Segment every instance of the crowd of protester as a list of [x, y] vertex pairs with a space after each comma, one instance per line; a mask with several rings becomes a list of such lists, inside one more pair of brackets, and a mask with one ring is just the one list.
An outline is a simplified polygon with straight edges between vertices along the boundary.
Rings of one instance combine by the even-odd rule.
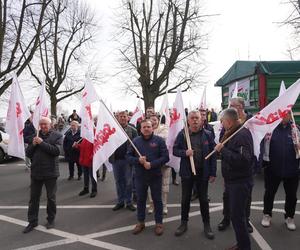
[[[249, 234], [253, 232], [250, 209], [252, 188], [254, 184], [253, 177], [260, 167], [264, 168], [265, 187], [264, 200], [264, 207], [261, 225], [270, 228], [274, 199], [279, 185], [282, 181], [286, 195], [285, 208], [285, 222], [288, 230], [292, 231], [296, 229], [294, 218], [297, 201], [297, 191], [299, 179], [299, 160], [295, 153], [300, 148], [300, 144], [292, 141], [292, 126], [291, 117], [288, 113], [280, 124], [261, 142], [261, 158], [255, 159], [253, 147], [253, 140], [249, 131], [242, 127], [243, 123], [252, 117], [245, 110], [244, 100], [239, 97], [230, 100], [230, 106], [221, 113], [220, 117], [223, 128], [220, 134], [219, 142], [216, 146], [214, 128], [209, 123], [217, 120], [217, 113], [213, 110], [186, 110], [189, 137], [191, 142], [191, 149], [187, 147], [186, 134], [183, 129], [177, 136], [173, 148], [173, 155], [180, 158], [180, 165], [179, 174], [181, 182], [181, 223], [174, 232], [177, 237], [187, 233], [191, 200], [198, 198], [202, 217], [204, 233], [207, 238], [212, 240], [215, 236], [211, 228], [210, 219], [208, 190], [209, 184], [216, 180], [217, 156], [221, 158], [221, 167], [224, 180], [223, 205], [223, 219], [218, 225], [218, 230], [223, 231], [232, 223], [237, 242], [234, 246], [226, 249], [239, 249], [246, 250], [251, 249]], [[146, 205], [149, 204], [148, 214], [154, 214], [155, 222], [155, 234], [159, 236], [164, 233], [163, 216], [168, 214], [168, 196], [170, 183], [179, 186], [179, 178], [172, 167], [168, 165], [169, 159], [169, 150], [166, 145], [166, 139], [168, 135], [168, 127], [165, 123], [166, 118], [155, 112], [153, 107], [147, 107], [144, 119], [140, 120], [136, 127], [129, 123], [132, 113], [126, 110], [114, 113], [116, 118], [141, 155], [138, 154], [128, 141], [119, 147], [109, 159], [112, 166], [116, 189], [116, 203], [113, 212], [124, 208], [132, 212], [137, 211], [137, 223], [133, 230], [133, 234], [137, 235], [145, 229]], [[93, 144], [80, 137], [80, 125], [81, 119], [75, 110], [67, 119], [62, 113], [60, 117], [51, 119], [45, 118], [40, 120], [40, 131], [38, 137], [30, 119], [26, 122], [24, 132], [24, 140], [26, 144], [26, 166], [31, 169], [31, 189], [28, 216], [28, 225], [23, 232], [28, 233], [38, 225], [38, 217], [39, 201], [42, 185], [46, 186], [48, 203], [47, 208], [48, 218], [47, 228], [53, 228], [55, 224], [56, 204], [56, 181], [59, 175], [58, 166], [59, 147], [63, 146], [64, 156], [68, 162], [69, 170], [68, 180], [72, 181], [76, 172], [78, 181], [84, 176], [83, 190], [77, 195], [83, 196], [90, 193], [91, 199], [97, 195], [97, 182], [93, 179], [92, 172]], [[207, 160], [203, 158], [214, 150], [218, 151]], [[195, 163], [195, 174], [192, 173], [190, 157]], [[104, 165], [101, 180], [105, 179], [106, 168]], [[222, 143], [234, 134], [233, 138], [226, 143]], [[67, 131], [61, 134], [67, 126]]]

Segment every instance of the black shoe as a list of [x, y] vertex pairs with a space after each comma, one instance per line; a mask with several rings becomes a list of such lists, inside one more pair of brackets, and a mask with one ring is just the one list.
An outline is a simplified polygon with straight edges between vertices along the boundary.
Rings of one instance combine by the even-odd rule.
[[81, 180], [81, 176], [78, 176], [77, 180]]
[[38, 226], [38, 224], [36, 223], [29, 223], [25, 228], [23, 231], [24, 234], [31, 232], [34, 228]]
[[223, 231], [230, 225], [230, 221], [227, 219], [223, 218], [223, 219], [218, 225], [218, 229], [219, 231]]
[[119, 210], [123, 208], [124, 208], [124, 203], [120, 203], [122, 204], [119, 203], [117, 204], [116, 204], [114, 208], [111, 210], [115, 211]]
[[89, 190], [87, 189], [83, 189], [79, 194], [79, 196], [82, 196], [89, 193]]
[[136, 207], [134, 205], [130, 203], [131, 204], [127, 204], [126, 208], [129, 210], [134, 212], [135, 210], [136, 212]]
[[90, 193], [90, 198], [92, 198], [96, 197], [97, 193], [97, 191], [92, 191], [91, 195]]
[[211, 228], [209, 223], [205, 223], [204, 226], [204, 233], [206, 237], [207, 238], [212, 240], [213, 238], [214, 240], [214, 235]]
[[191, 201], [196, 201], [194, 200], [198, 199], [198, 195], [195, 193], [194, 193], [191, 198]]
[[54, 221], [48, 221], [45, 225], [45, 226], [47, 229], [51, 229], [54, 228], [55, 224]]
[[188, 229], [187, 222], [188, 221], [182, 221], [180, 225], [175, 232], [175, 236], [180, 236], [184, 234], [187, 230]]
[[251, 225], [249, 220], [247, 220], [247, 228], [249, 233], [253, 233], [253, 229], [252, 225]]
[[69, 176], [68, 179], [69, 181], [74, 179], [74, 177], [73, 176]]

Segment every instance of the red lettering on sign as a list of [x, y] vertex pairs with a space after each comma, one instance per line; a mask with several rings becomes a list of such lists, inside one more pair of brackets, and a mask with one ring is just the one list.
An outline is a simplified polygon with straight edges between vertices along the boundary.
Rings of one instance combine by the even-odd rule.
[[283, 110], [279, 109], [278, 108], [277, 112], [271, 113], [269, 114], [265, 117], [260, 114], [260, 112], [258, 112], [255, 116], [255, 118], [259, 120], [261, 122], [258, 124], [262, 125], [267, 124], [271, 124], [280, 119], [284, 118], [291, 110], [293, 106], [294, 105], [288, 105], [286, 109]]
[[171, 120], [170, 123], [170, 127], [180, 119], [181, 114], [179, 113], [177, 113], [177, 109], [175, 108], [173, 108], [173, 111], [171, 115], [170, 116]]
[[19, 102], [17, 102], [16, 105], [16, 114], [18, 119], [19, 117], [22, 113], [22, 111], [21, 106]]
[[94, 141], [94, 145], [93, 154], [95, 155], [98, 150], [100, 150], [103, 145], [108, 142], [110, 136], [114, 134], [116, 131], [116, 129], [115, 128], [111, 128], [109, 124], [104, 124], [104, 125], [103, 129], [98, 132], [95, 136]]

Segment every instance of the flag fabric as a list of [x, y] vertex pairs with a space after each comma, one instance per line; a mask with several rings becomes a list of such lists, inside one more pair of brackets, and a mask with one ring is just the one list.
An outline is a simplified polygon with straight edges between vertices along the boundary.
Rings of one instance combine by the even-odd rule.
[[16, 74], [13, 78], [13, 80], [10, 97], [9, 101], [9, 105], [6, 120], [6, 131], [8, 132], [9, 136], [8, 151], [8, 155], [13, 156], [20, 158], [25, 159], [25, 152], [23, 134], [24, 127], [26, 120], [30, 117], [30, 113], [27, 108], [23, 95], [20, 88], [18, 80]]
[[254, 146], [254, 152], [257, 158], [258, 158], [260, 150], [260, 143], [261, 141], [267, 133], [272, 133], [273, 131], [287, 114], [290, 112], [298, 97], [300, 92], [300, 78], [292, 85], [281, 95], [275, 99], [263, 109], [245, 123], [244, 127], [248, 128], [252, 134]]
[[144, 116], [143, 111], [141, 105], [141, 100], [140, 98], [137, 104], [137, 106], [129, 122], [131, 124], [135, 126], [136, 128], [136, 126], [138, 122], [138, 121], [142, 120]]
[[280, 89], [279, 94], [280, 97], [286, 90], [285, 84], [284, 81], [281, 81]]
[[45, 82], [43, 82], [41, 86], [40, 92], [38, 97], [36, 101], [35, 108], [33, 115], [33, 124], [36, 130], [39, 130], [39, 122], [42, 117], [48, 117], [49, 113], [48, 104], [47, 94], [46, 91]]
[[206, 86], [205, 86], [202, 94], [202, 98], [200, 102], [199, 109], [200, 110], [205, 110], [207, 109], [206, 98]]
[[165, 116], [166, 126], [170, 127], [170, 113], [169, 111], [168, 96], [166, 91], [166, 95], [165, 93], [164, 97], [160, 111], [161, 118], [164, 115]]
[[178, 157], [173, 156], [173, 146], [175, 141], [178, 134], [184, 127], [184, 126], [186, 119], [183, 101], [182, 97], [181, 88], [177, 89], [177, 93], [173, 107], [171, 112], [169, 129], [168, 136], [166, 141], [167, 147], [169, 151], [169, 156], [170, 160], [166, 165], [173, 167], [176, 172], [180, 171], [179, 170], [180, 164], [180, 158]]
[[95, 89], [89, 80], [86, 80], [86, 83], [83, 91], [82, 98], [82, 102], [80, 111], [81, 121], [81, 130], [80, 128], [81, 137], [86, 139], [87, 140], [92, 143], [94, 142], [94, 124], [91, 107], [91, 104], [96, 101], [100, 99], [99, 98]]
[[96, 131], [94, 140], [93, 157], [93, 178], [97, 181], [96, 171], [103, 165], [114, 152], [117, 148], [127, 141], [127, 137], [124, 131], [112, 116], [102, 101], [100, 103]]

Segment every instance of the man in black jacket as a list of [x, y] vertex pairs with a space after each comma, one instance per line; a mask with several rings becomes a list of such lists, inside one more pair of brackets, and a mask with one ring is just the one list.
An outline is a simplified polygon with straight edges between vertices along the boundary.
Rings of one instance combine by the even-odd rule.
[[22, 233], [27, 233], [33, 230], [38, 224], [38, 219], [39, 205], [42, 188], [45, 184], [47, 195], [47, 221], [46, 228], [49, 229], [54, 227], [54, 223], [56, 212], [56, 202], [57, 178], [59, 177], [58, 158], [60, 152], [59, 147], [62, 143], [62, 135], [54, 131], [50, 131], [51, 125], [51, 120], [45, 117], [41, 119], [39, 124], [41, 129], [38, 136], [34, 137], [30, 143], [26, 151], [26, 155], [31, 159], [31, 175], [30, 198], [28, 212], [28, 219], [29, 223]]
[[[241, 128], [241, 124], [236, 109], [230, 108], [223, 111], [221, 118], [222, 124], [225, 129], [225, 133], [222, 139], [221, 143], [217, 144], [215, 148], [216, 151], [221, 153], [222, 165], [222, 172], [225, 182], [225, 188], [229, 196], [229, 200], [230, 216], [237, 240], [237, 245], [228, 249], [235, 250], [236, 249], [250, 250], [251, 248], [249, 233], [247, 227], [246, 209], [253, 185], [252, 168], [253, 168], [254, 158], [253, 140], [250, 131], [245, 128]], [[230, 137], [234, 133], [239, 130], [227, 143], [223, 145], [223, 141]]]

